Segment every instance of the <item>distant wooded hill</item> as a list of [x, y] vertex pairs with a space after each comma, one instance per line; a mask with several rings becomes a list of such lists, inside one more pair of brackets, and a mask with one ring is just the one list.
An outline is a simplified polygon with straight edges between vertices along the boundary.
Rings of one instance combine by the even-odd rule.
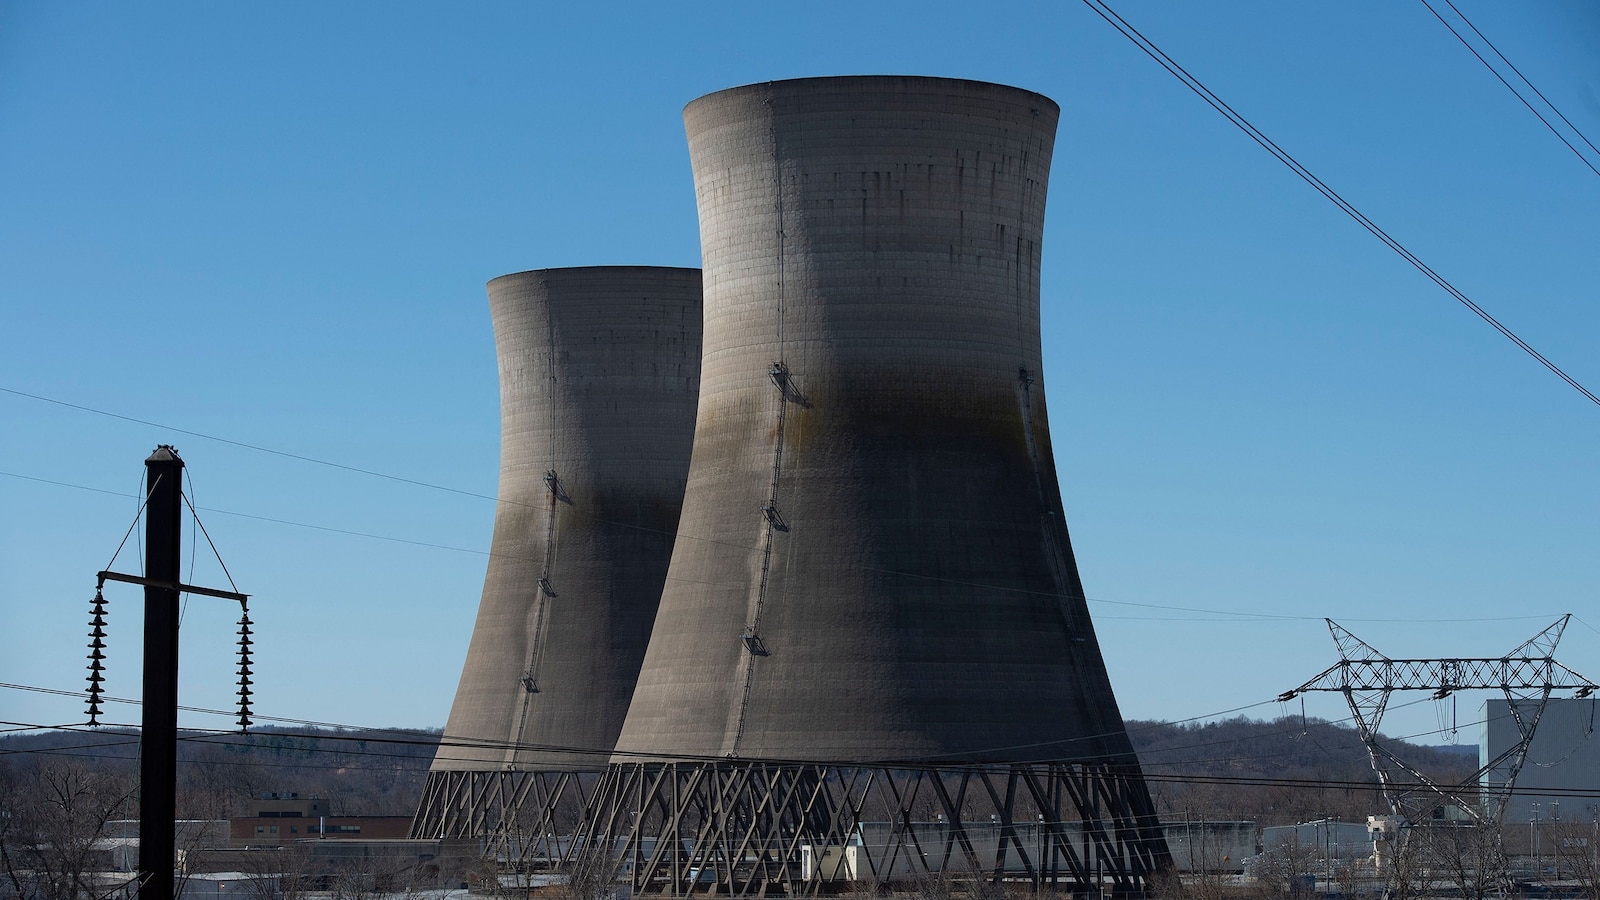
[[[1296, 716], [1267, 721], [1238, 718], [1193, 725], [1130, 720], [1127, 726], [1163, 818], [1252, 819], [1263, 825], [1289, 824], [1327, 817], [1363, 822], [1368, 815], [1388, 813], [1366, 750], [1354, 728]], [[1477, 771], [1477, 745], [1429, 747], [1393, 742], [1400, 756], [1439, 784], [1457, 784]]]
[[[1385, 811], [1367, 755], [1354, 730], [1324, 721], [1292, 717], [1271, 721], [1236, 719], [1193, 725], [1133, 720], [1126, 723], [1163, 818], [1252, 819], [1265, 826], [1332, 816], [1359, 821]], [[264, 727], [248, 735], [185, 733], [180, 741], [180, 816], [219, 819], [243, 814], [247, 800], [271, 792], [328, 798], [337, 813], [353, 815], [410, 815], [414, 810], [440, 734], [433, 730], [347, 730]], [[72, 760], [136, 774], [138, 732], [124, 729], [99, 729], [91, 731], [57, 731], [0, 737], [0, 778], [52, 761]], [[1432, 748], [1403, 745], [1405, 758], [1434, 779], [1454, 784], [1476, 769], [1476, 747]]]
[[[439, 739], [438, 731], [406, 730], [350, 730], [266, 727], [244, 735], [180, 732], [178, 815], [187, 818], [224, 818], [244, 815], [247, 801], [266, 793], [297, 793], [303, 797], [327, 797], [335, 813], [345, 815], [412, 815]], [[0, 769], [30, 767], [56, 761], [92, 763], [97, 769], [137, 773], [138, 732], [127, 728], [46, 732], [0, 738]]]

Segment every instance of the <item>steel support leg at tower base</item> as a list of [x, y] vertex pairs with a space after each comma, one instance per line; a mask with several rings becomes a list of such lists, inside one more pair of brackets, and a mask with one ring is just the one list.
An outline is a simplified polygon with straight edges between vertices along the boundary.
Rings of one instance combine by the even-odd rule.
[[736, 897], [811, 896], [870, 887], [875, 891], [935, 881], [1007, 883], [1087, 897], [1132, 897], [1146, 895], [1151, 875], [1171, 867], [1171, 857], [1136, 765], [1061, 762], [952, 767], [902, 768], [726, 761], [613, 764], [592, 793], [582, 831], [567, 844], [565, 866], [590, 870], [600, 857], [637, 893], [681, 897], [702, 893]]
[[471, 840], [479, 844], [481, 855], [519, 871], [554, 870], [570, 855], [572, 835], [581, 832], [581, 818], [589, 804], [593, 785], [602, 777], [600, 772], [492, 770], [445, 770], [430, 772], [409, 835], [413, 839]]

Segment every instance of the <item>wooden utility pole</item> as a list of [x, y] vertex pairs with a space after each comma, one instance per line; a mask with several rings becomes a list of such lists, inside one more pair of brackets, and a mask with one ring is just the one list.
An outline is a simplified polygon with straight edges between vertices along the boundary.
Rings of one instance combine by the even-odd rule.
[[145, 462], [147, 473], [146, 540], [142, 720], [140, 746], [139, 900], [170, 900], [174, 897], [176, 756], [179, 654], [179, 590], [181, 567], [181, 486], [184, 464], [170, 445], [160, 445]]
[[102, 590], [107, 580], [144, 586], [145, 596], [142, 714], [140, 742], [140, 806], [138, 900], [173, 900], [175, 883], [176, 757], [177, 742], [180, 594], [188, 593], [234, 600], [241, 604], [240, 657], [240, 729], [249, 728], [250, 633], [246, 594], [185, 584], [180, 581], [183, 461], [171, 445], [160, 445], [147, 460], [146, 499], [139, 513], [145, 517], [146, 558], [144, 575], [131, 575], [103, 569], [97, 576], [91, 649], [89, 725], [97, 725], [102, 677], [104, 609]]

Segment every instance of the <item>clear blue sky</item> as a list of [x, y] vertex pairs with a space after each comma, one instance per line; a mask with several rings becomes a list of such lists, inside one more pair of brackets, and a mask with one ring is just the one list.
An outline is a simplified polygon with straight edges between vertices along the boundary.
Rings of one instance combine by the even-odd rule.
[[[1392, 655], [1498, 655], [1564, 612], [1577, 612], [1561, 657], [1600, 678], [1600, 410], [1543, 370], [1320, 198], [1079, 3], [923, 3], [887, 4], [110, 4], [0, 2], [0, 386], [246, 443], [489, 495], [496, 490], [499, 400], [484, 281], [509, 271], [588, 264], [698, 265], [697, 227], [680, 111], [696, 95], [748, 82], [823, 74], [912, 73], [998, 81], [1047, 93], [1063, 106], [1044, 244], [1045, 375], [1068, 518], [1114, 684], [1127, 716], [1176, 720], [1254, 704], [1302, 682], [1337, 659], [1320, 617], [1332, 616]], [[143, 459], [157, 443], [176, 443], [191, 468], [194, 498], [240, 589], [255, 595], [260, 713], [363, 725], [442, 726], [453, 694], [481, 588], [494, 504], [0, 394], [0, 681], [80, 691], [92, 584], [133, 518]], [[1592, 389], [1600, 389], [1600, 180], [1540, 125], [1419, 3], [1121, 3], [1120, 11], [1229, 102], [1425, 260]], [[1600, 15], [1591, 3], [1464, 3], [1460, 6], [1580, 128], [1600, 143]], [[185, 617], [182, 702], [205, 708], [231, 705], [233, 610], [223, 601], [192, 599]], [[138, 695], [140, 592], [113, 587], [109, 692]], [[0, 719], [55, 724], [82, 721], [82, 701], [0, 688]], [[441, 550], [229, 515], [239, 513], [458, 548]], [[201, 543], [193, 580], [218, 586], [224, 579]], [[1432, 727], [1440, 710], [1422, 703], [1395, 730]], [[1343, 708], [1323, 697], [1309, 711], [1337, 717]], [[117, 567], [138, 566], [132, 541]]]

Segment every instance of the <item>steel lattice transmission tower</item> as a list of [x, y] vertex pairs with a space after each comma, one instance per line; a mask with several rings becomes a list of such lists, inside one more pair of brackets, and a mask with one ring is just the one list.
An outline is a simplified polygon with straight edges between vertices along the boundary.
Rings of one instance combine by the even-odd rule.
[[[1282, 693], [1278, 699], [1283, 702], [1308, 692], [1337, 692], [1345, 696], [1392, 813], [1412, 823], [1428, 817], [1420, 813], [1443, 802], [1457, 806], [1480, 824], [1498, 824], [1551, 693], [1572, 689], [1578, 699], [1595, 692], [1596, 684], [1555, 660], [1554, 651], [1570, 618], [1569, 613], [1499, 658], [1390, 659], [1330, 619], [1326, 621], [1342, 660], [1295, 689]], [[1435, 700], [1466, 690], [1498, 690], [1504, 694], [1520, 740], [1488, 761], [1460, 785], [1442, 786], [1400, 757], [1378, 733], [1392, 693], [1399, 691], [1431, 691]], [[1411, 777], [1414, 783], [1396, 781], [1402, 775]]]

